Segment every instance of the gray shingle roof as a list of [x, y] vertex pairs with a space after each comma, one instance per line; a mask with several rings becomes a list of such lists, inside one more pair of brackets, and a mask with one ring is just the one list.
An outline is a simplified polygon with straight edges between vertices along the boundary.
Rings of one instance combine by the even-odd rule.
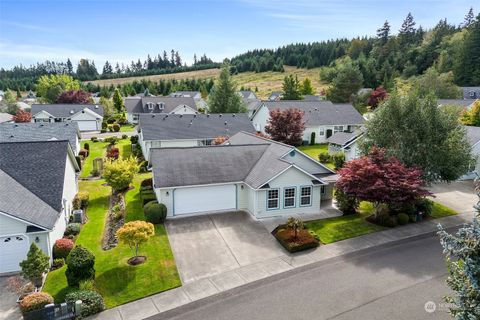
[[440, 106], [453, 105], [464, 107], [468, 107], [469, 106], [475, 102], [475, 100], [471, 99], [470, 100], [462, 99], [440, 99], [439, 98], [438, 103]]
[[[179, 106], [183, 106], [185, 105], [197, 111], [197, 108], [194, 99], [191, 97], [129, 97], [124, 100], [126, 109], [128, 113], [169, 113]], [[153, 103], [153, 110], [149, 110], [146, 104], [149, 103]], [[162, 110], [159, 109], [159, 104], [164, 102], [164, 109]]]
[[[242, 97], [242, 99], [248, 100], [257, 99], [257, 97], [255, 93], [253, 91], [249, 90], [240, 90], [239, 92]], [[253, 93], [253, 98], [250, 98], [250, 97]]]
[[76, 147], [76, 138], [80, 139], [80, 134], [77, 122], [59, 122], [57, 123], [6, 123], [0, 125], [0, 142], [12, 142], [35, 141], [63, 140], [68, 139], [74, 152], [77, 152]]
[[43, 110], [55, 117], [62, 118], [67, 118], [87, 108], [94, 112], [103, 117], [104, 113], [103, 105], [81, 104], [32, 104], [31, 111], [32, 115], [35, 115]]
[[279, 109], [283, 110], [285, 109], [296, 108], [304, 111], [304, 117], [306, 126], [331, 125], [352, 125], [357, 124], [359, 125], [364, 123], [364, 119], [360, 113], [350, 104], [333, 104], [329, 101], [317, 101], [291, 100], [282, 100], [280, 101], [266, 101], [262, 103], [270, 110]]
[[468, 142], [469, 142], [470, 146], [472, 146], [479, 142], [480, 142], [480, 127], [470, 126], [464, 126], [466, 130], [466, 134]]
[[198, 114], [194, 115], [188, 114], [181, 115], [175, 114], [165, 114], [147, 115], [141, 114], [139, 120], [139, 126], [144, 140], [164, 140], [187, 139], [212, 139], [219, 136], [231, 136], [241, 131], [255, 132], [252, 122], [246, 114], [210, 114], [212, 115]]
[[461, 88], [463, 91], [463, 95], [464, 99], [480, 99], [480, 87], [461, 87]]
[[192, 97], [192, 98], [200, 94], [200, 92], [198, 91], [177, 91], [172, 93], [168, 96], [173, 97]]
[[[67, 156], [69, 142], [66, 140], [58, 140], [56, 141], [16, 142], [6, 142], [0, 143], [0, 169], [10, 176], [58, 212], [62, 209], [62, 197]], [[15, 198], [19, 201], [24, 201], [20, 198]]]
[[51, 230], [59, 217], [59, 213], [41, 199], [26, 188], [9, 175], [0, 169], [0, 211], [11, 216]]
[[11, 114], [5, 113], [0, 113], [0, 123], [2, 123], [12, 121], [13, 116]]
[[348, 144], [360, 136], [364, 134], [364, 130], [357, 130], [353, 132], [337, 132], [327, 139], [327, 142], [338, 145], [343, 146], [347, 145]]

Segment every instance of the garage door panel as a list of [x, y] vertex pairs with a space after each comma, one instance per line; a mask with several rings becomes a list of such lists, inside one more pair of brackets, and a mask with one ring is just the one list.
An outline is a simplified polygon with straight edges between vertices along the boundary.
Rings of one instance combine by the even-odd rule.
[[90, 121], [76, 121], [78, 124], [80, 132], [81, 131], [94, 131], [98, 130], [97, 127], [97, 122], [94, 120]]
[[29, 247], [29, 242], [27, 237], [23, 235], [12, 235], [8, 236], [4, 236], [0, 237], [0, 273], [14, 272], [20, 270], [19, 263], [26, 258]]
[[187, 188], [175, 189], [175, 215], [190, 214], [200, 212], [236, 210], [236, 189], [235, 185], [223, 185], [219, 186], [211, 186]]

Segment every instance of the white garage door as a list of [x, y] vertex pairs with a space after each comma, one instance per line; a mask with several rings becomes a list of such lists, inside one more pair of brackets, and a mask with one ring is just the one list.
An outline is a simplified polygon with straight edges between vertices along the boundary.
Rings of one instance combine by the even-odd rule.
[[236, 206], [236, 190], [235, 185], [223, 185], [219, 186], [213, 186], [197, 187], [176, 189], [174, 195], [174, 214], [176, 215], [189, 214], [201, 212], [231, 210], [235, 210]]
[[80, 132], [81, 131], [97, 131], [97, 122], [94, 120], [86, 120], [82, 121], [76, 121], [78, 124]]
[[28, 240], [25, 236], [21, 235], [11, 235], [13, 236], [0, 237], [0, 273], [12, 272], [20, 270], [19, 264], [21, 261], [26, 259], [27, 253], [29, 249], [29, 245]]

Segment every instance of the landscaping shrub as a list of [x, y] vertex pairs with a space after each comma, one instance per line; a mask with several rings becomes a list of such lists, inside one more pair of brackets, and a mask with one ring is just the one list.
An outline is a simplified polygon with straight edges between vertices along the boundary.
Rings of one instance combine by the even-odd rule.
[[108, 126], [107, 122], [103, 121], [102, 124], [101, 128], [106, 130]]
[[138, 143], [138, 139], [139, 139], [138, 135], [132, 135], [130, 138], [131, 144], [136, 144]]
[[316, 137], [316, 133], [314, 132], [311, 133], [310, 145], [314, 145], [315, 143]]
[[20, 303], [20, 308], [23, 314], [36, 310], [43, 309], [45, 305], [52, 304], [54, 301], [53, 297], [49, 294], [45, 292], [34, 292], [24, 297]]
[[95, 291], [94, 280], [84, 280], [79, 283], [79, 290], [82, 290]]
[[106, 133], [106, 129], [102, 129], [101, 128], [100, 133]]
[[318, 247], [320, 243], [318, 237], [313, 235], [308, 229], [302, 229], [297, 232], [296, 238], [294, 238], [294, 229], [289, 228], [285, 225], [279, 225], [276, 229], [272, 231], [272, 235], [276, 238], [285, 249], [291, 253]]
[[331, 157], [333, 164], [334, 162], [335, 168], [337, 170], [343, 167], [343, 166], [345, 162], [345, 154], [342, 152], [335, 152]]
[[112, 209], [114, 219], [118, 221], [119, 220], [122, 218], [124, 213], [123, 214], [122, 208], [120, 204], [117, 204], [113, 206]]
[[96, 137], [92, 137], [91, 140], [93, 142], [98, 142], [98, 138]]
[[84, 145], [84, 149], [89, 151], [90, 150], [89, 145], [89, 143], [85, 142]]
[[89, 193], [84, 191], [82, 192], [83, 191], [79, 192], [75, 195], [75, 196], [72, 203], [73, 207], [74, 210], [83, 209], [84, 209], [88, 206], [89, 198]]
[[114, 132], [113, 125], [109, 125], [108, 127], [108, 131], [110, 132]]
[[114, 123], [112, 126], [114, 132], [119, 132], [120, 130], [120, 125], [118, 123]]
[[72, 240], [66, 238], [62, 238], [57, 240], [56, 240], [54, 245], [53, 248], [53, 254], [54, 258], [66, 258], [74, 246], [74, 244]]
[[405, 213], [401, 213], [397, 215], [398, 220], [398, 224], [403, 225], [407, 224], [409, 221], [409, 215], [408, 215]]
[[128, 139], [128, 135], [124, 134], [122, 135], [122, 139]]
[[81, 149], [79, 152], [79, 156], [83, 157], [84, 159], [88, 157], [88, 150], [84, 149]]
[[152, 190], [153, 188], [153, 179], [151, 178], [147, 178], [147, 179], [142, 180], [140, 190]]
[[110, 145], [114, 145], [116, 144], [118, 139], [116, 137], [112, 136], [111, 137], [107, 137], [103, 140], [106, 142], [110, 144]]
[[415, 204], [410, 202], [406, 203], [398, 204], [390, 204], [388, 205], [390, 213], [398, 214], [401, 213], [406, 213], [407, 215], [416, 214], [417, 212], [417, 208]]
[[321, 152], [318, 157], [319, 158], [319, 162], [324, 163], [330, 162], [331, 160], [331, 156], [326, 152]]
[[55, 259], [54, 259], [52, 264], [52, 268], [57, 269], [62, 267], [65, 263], [65, 259], [63, 258], [57, 258]]
[[347, 195], [347, 194], [340, 190], [336, 190], [334, 195], [337, 202], [337, 206], [340, 211], [345, 215], [355, 214], [357, 211], [359, 204], [358, 200], [355, 197]]
[[140, 173], [144, 173], [147, 172], [148, 166], [148, 162], [146, 161], [142, 161], [141, 163], [140, 161], [139, 167], [139, 171]]
[[93, 315], [102, 311], [105, 309], [103, 298], [98, 292], [90, 290], [78, 290], [80, 291], [75, 291], [67, 294], [65, 298], [65, 302], [74, 302], [78, 300], [82, 300], [82, 307], [81, 316], [85, 318], [86, 317]]
[[69, 286], [78, 287], [79, 283], [84, 280], [89, 280], [95, 278], [95, 268], [94, 270], [95, 257], [90, 251], [85, 248], [81, 246], [76, 246], [69, 254], [66, 260], [67, 268], [65, 274]]
[[143, 206], [145, 206], [148, 202], [155, 201], [156, 201], [156, 197], [154, 192], [152, 191], [154, 190], [146, 190], [142, 192], [141, 191], [142, 205]]
[[126, 159], [119, 159], [114, 161], [111, 159], [107, 159], [104, 166], [103, 176], [107, 183], [112, 187], [114, 191], [122, 191], [128, 188], [139, 168], [136, 159], [132, 157]]
[[66, 228], [64, 232], [64, 235], [68, 236], [72, 235], [74, 236], [79, 234], [80, 233], [81, 225], [80, 223], [69, 223]]
[[44, 273], [48, 271], [49, 267], [50, 261], [49, 257], [37, 246], [35, 242], [32, 242], [30, 246], [29, 250], [27, 254], [27, 259], [20, 262], [20, 266], [22, 271], [22, 276], [27, 279], [31, 281], [36, 287], [40, 287], [42, 284], [42, 277]]
[[166, 218], [167, 214], [167, 209], [165, 205], [156, 201], [150, 201], [145, 205], [143, 209], [146, 220], [147, 221], [154, 224], [160, 224], [164, 222]]
[[421, 198], [416, 201], [415, 205], [418, 213], [422, 212], [425, 216], [429, 216], [432, 214], [433, 206], [433, 201], [429, 199], [425, 198]]
[[115, 120], [113, 117], [109, 117], [111, 118], [108, 118], [106, 122], [108, 123], [106, 124], [112, 124], [116, 121]]
[[115, 147], [114, 147], [109, 150], [108, 150], [106, 154], [107, 158], [112, 159], [118, 159], [119, 157], [119, 149]]

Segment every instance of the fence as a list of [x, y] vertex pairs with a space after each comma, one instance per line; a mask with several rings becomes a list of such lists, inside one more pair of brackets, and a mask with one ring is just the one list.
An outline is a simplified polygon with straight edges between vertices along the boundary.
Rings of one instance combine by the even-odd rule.
[[23, 315], [24, 320], [66, 320], [73, 319], [77, 316], [80, 316], [81, 308], [81, 301], [72, 302], [59, 304], [51, 304], [46, 306], [42, 309], [32, 311], [27, 313]]

